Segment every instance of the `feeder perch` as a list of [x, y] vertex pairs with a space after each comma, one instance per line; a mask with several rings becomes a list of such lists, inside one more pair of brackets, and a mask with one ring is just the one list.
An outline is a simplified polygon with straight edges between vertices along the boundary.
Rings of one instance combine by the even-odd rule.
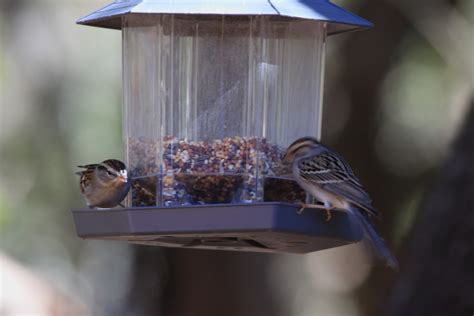
[[330, 222], [324, 220], [325, 211], [307, 210], [298, 216], [296, 204], [312, 200], [293, 180], [289, 168], [280, 162], [285, 149], [294, 140], [303, 136], [320, 137], [325, 44], [328, 35], [371, 27], [371, 23], [325, 0], [182, 1], [134, 0], [115, 2], [79, 20], [79, 24], [122, 30], [123, 46], [123, 118], [125, 158], [133, 184], [126, 208], [109, 210], [72, 210], [77, 233], [82, 238], [114, 239], [161, 246], [257, 251], [306, 253], [359, 241], [363, 235], [346, 212], [337, 211]]

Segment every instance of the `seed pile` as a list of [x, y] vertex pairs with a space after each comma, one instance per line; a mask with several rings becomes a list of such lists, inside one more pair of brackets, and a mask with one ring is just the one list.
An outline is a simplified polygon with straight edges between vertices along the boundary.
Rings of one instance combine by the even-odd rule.
[[[132, 178], [136, 178], [132, 187], [132, 206], [153, 206], [157, 205], [170, 206], [201, 204], [232, 203], [246, 203], [266, 200], [283, 201], [300, 200], [301, 193], [294, 193], [294, 189], [298, 189], [291, 180], [282, 180], [274, 179], [269, 182], [268, 178], [288, 171], [280, 162], [284, 151], [279, 146], [267, 143], [266, 139], [235, 136], [211, 141], [193, 141], [171, 137], [165, 137], [161, 142], [143, 138], [129, 138], [129, 164]], [[285, 199], [277, 199], [280, 194]], [[264, 185], [263, 178], [267, 178]], [[283, 189], [279, 184], [284, 184]]]
[[264, 202], [281, 202], [294, 203], [298, 202], [301, 203], [305, 202], [306, 198], [306, 194], [304, 190], [293, 180], [287, 178], [273, 177], [266, 177], [264, 180]]

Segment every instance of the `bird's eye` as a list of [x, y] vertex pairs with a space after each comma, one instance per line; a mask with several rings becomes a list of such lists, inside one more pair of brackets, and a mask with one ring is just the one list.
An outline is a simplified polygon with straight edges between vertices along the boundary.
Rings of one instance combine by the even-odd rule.
[[111, 171], [107, 170], [107, 174], [110, 176], [113, 176], [113, 173]]

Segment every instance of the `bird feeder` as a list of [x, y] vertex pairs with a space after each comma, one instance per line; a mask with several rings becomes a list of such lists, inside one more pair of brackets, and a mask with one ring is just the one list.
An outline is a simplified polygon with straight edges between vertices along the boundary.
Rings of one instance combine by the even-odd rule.
[[280, 162], [286, 146], [299, 137], [312, 136], [320, 138], [321, 123], [325, 45], [327, 35], [370, 27], [371, 23], [325, 0], [180, 1], [140, 0], [117, 1], [79, 20], [79, 24], [122, 30], [123, 52], [123, 119], [125, 158], [133, 184], [126, 208], [103, 211], [77, 210], [73, 212], [77, 231], [80, 237], [122, 239], [137, 243], [169, 246], [260, 251], [309, 252], [354, 242], [361, 238], [361, 231], [344, 212], [337, 212], [330, 222], [324, 222], [324, 213], [309, 211], [300, 215], [296, 214], [297, 204], [307, 200], [306, 193], [291, 179], [290, 170]]

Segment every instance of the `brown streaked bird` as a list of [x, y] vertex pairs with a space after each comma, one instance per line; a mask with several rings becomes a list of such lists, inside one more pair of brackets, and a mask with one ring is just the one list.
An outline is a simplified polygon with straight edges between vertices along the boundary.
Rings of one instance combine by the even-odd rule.
[[378, 216], [379, 212], [372, 205], [372, 200], [365, 191], [349, 165], [344, 158], [331, 149], [321, 144], [313, 137], [303, 137], [293, 142], [287, 149], [282, 161], [290, 163], [295, 181], [309, 194], [325, 205], [303, 204], [299, 212], [306, 208], [321, 208], [326, 210], [328, 215], [327, 220], [329, 220], [331, 215], [330, 211], [335, 208], [344, 210], [354, 215], [363, 228], [364, 236], [370, 243], [377, 257], [383, 260], [393, 269], [398, 270], [398, 262], [387, 247], [384, 241], [376, 231], [370, 219], [371, 216]]
[[119, 160], [113, 159], [103, 161], [99, 164], [93, 164], [78, 166], [78, 167], [86, 169], [75, 173], [80, 176], [80, 188], [83, 195], [89, 208], [111, 208], [120, 204], [127, 194], [130, 188], [131, 181], [129, 181], [125, 164]]

